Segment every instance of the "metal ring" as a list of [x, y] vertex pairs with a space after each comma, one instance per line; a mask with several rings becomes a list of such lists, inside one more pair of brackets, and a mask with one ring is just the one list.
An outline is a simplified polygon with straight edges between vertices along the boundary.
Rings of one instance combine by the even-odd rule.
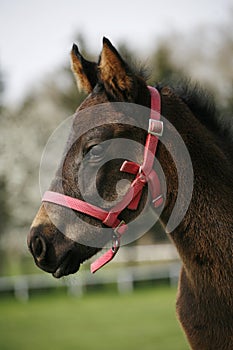
[[120, 241], [118, 236], [114, 233], [112, 239], [112, 252], [114, 252], [114, 253], [119, 249], [120, 245]]

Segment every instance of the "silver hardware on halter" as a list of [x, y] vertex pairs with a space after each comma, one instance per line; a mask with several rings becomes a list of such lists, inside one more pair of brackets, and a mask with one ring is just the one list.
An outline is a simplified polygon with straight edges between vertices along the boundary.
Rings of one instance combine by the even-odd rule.
[[122, 236], [118, 233], [118, 229], [123, 225], [125, 225], [125, 221], [123, 219], [114, 230], [114, 232], [112, 238], [112, 251], [115, 252], [119, 249], [120, 245], [120, 236]]
[[117, 235], [116, 237], [115, 233], [112, 238], [112, 248], [111, 248], [113, 253], [114, 253], [119, 249], [120, 245], [120, 241], [118, 237]]
[[154, 136], [159, 137], [163, 135], [163, 129], [164, 131], [163, 122], [159, 120], [149, 119], [149, 122], [148, 133], [152, 134]]
[[144, 173], [143, 174], [142, 166], [142, 164], [139, 168], [138, 173], [139, 176], [142, 181], [146, 181], [146, 177]]
[[155, 203], [162, 198], [163, 198], [163, 194], [160, 195], [154, 199], [152, 201], [153, 205]]
[[125, 225], [125, 221], [124, 220], [120, 220], [122, 221], [118, 224], [118, 226], [114, 228], [114, 233], [118, 238], [119, 232], [118, 234], [118, 229], [123, 225]]

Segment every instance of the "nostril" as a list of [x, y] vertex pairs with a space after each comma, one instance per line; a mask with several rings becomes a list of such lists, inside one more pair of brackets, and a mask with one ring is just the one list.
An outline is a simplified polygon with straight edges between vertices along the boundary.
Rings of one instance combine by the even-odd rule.
[[43, 238], [39, 236], [36, 236], [32, 241], [31, 245], [32, 251], [33, 254], [35, 259], [40, 260], [44, 258], [45, 257], [46, 249], [46, 244]]

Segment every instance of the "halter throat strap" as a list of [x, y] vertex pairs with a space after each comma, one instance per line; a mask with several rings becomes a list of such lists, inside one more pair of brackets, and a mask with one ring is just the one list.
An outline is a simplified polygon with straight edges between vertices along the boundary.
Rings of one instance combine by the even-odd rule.
[[120, 242], [121, 236], [127, 231], [127, 224], [119, 219], [119, 216], [123, 210], [127, 208], [132, 210], [136, 210], [140, 201], [145, 184], [148, 183], [149, 189], [151, 193], [152, 201], [155, 208], [159, 207], [163, 202], [163, 196], [161, 192], [161, 185], [157, 174], [153, 167], [154, 161], [154, 157], [156, 153], [158, 143], [158, 139], [163, 133], [163, 123], [160, 119], [161, 113], [161, 107], [160, 96], [158, 90], [152, 87], [148, 86], [151, 96], [151, 109], [147, 136], [144, 151], [144, 157], [143, 164], [141, 165], [134, 162], [124, 161], [119, 171], [130, 173], [135, 175], [135, 178], [131, 184], [129, 189], [121, 201], [114, 206], [109, 212], [105, 210], [89, 203], [63, 194], [51, 191], [46, 191], [42, 199], [42, 202], [47, 202], [70, 208], [76, 211], [90, 216], [101, 221], [105, 225], [113, 229], [112, 244], [112, 248], [98, 258], [95, 262], [91, 264], [91, 272], [94, 273], [113, 259], [120, 247]]

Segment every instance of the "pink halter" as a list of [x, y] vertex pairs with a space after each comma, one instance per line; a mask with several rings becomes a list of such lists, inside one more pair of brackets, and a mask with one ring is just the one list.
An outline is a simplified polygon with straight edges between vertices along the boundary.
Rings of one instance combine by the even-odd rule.
[[151, 96], [151, 110], [147, 137], [144, 152], [144, 160], [142, 166], [134, 162], [124, 161], [119, 171], [128, 172], [126, 173], [135, 174], [135, 178], [131, 184], [128, 191], [119, 203], [117, 203], [109, 212], [98, 207], [78, 199], [64, 195], [60, 193], [50, 191], [46, 191], [42, 199], [42, 202], [48, 202], [67, 207], [76, 211], [86, 214], [99, 220], [106, 226], [113, 228], [112, 248], [110, 249], [95, 261], [91, 266], [91, 272], [93, 273], [113, 259], [120, 247], [120, 239], [127, 229], [127, 225], [124, 221], [120, 221], [118, 217], [122, 211], [126, 208], [133, 210], [137, 209], [142, 193], [143, 187], [147, 182], [153, 199], [152, 202], [155, 208], [159, 207], [163, 202], [163, 196], [161, 193], [161, 188], [159, 179], [157, 173], [153, 170], [154, 156], [155, 156], [158, 143], [158, 137], [163, 135], [163, 123], [160, 119], [160, 113], [161, 109], [159, 92], [155, 88], [148, 86]]

